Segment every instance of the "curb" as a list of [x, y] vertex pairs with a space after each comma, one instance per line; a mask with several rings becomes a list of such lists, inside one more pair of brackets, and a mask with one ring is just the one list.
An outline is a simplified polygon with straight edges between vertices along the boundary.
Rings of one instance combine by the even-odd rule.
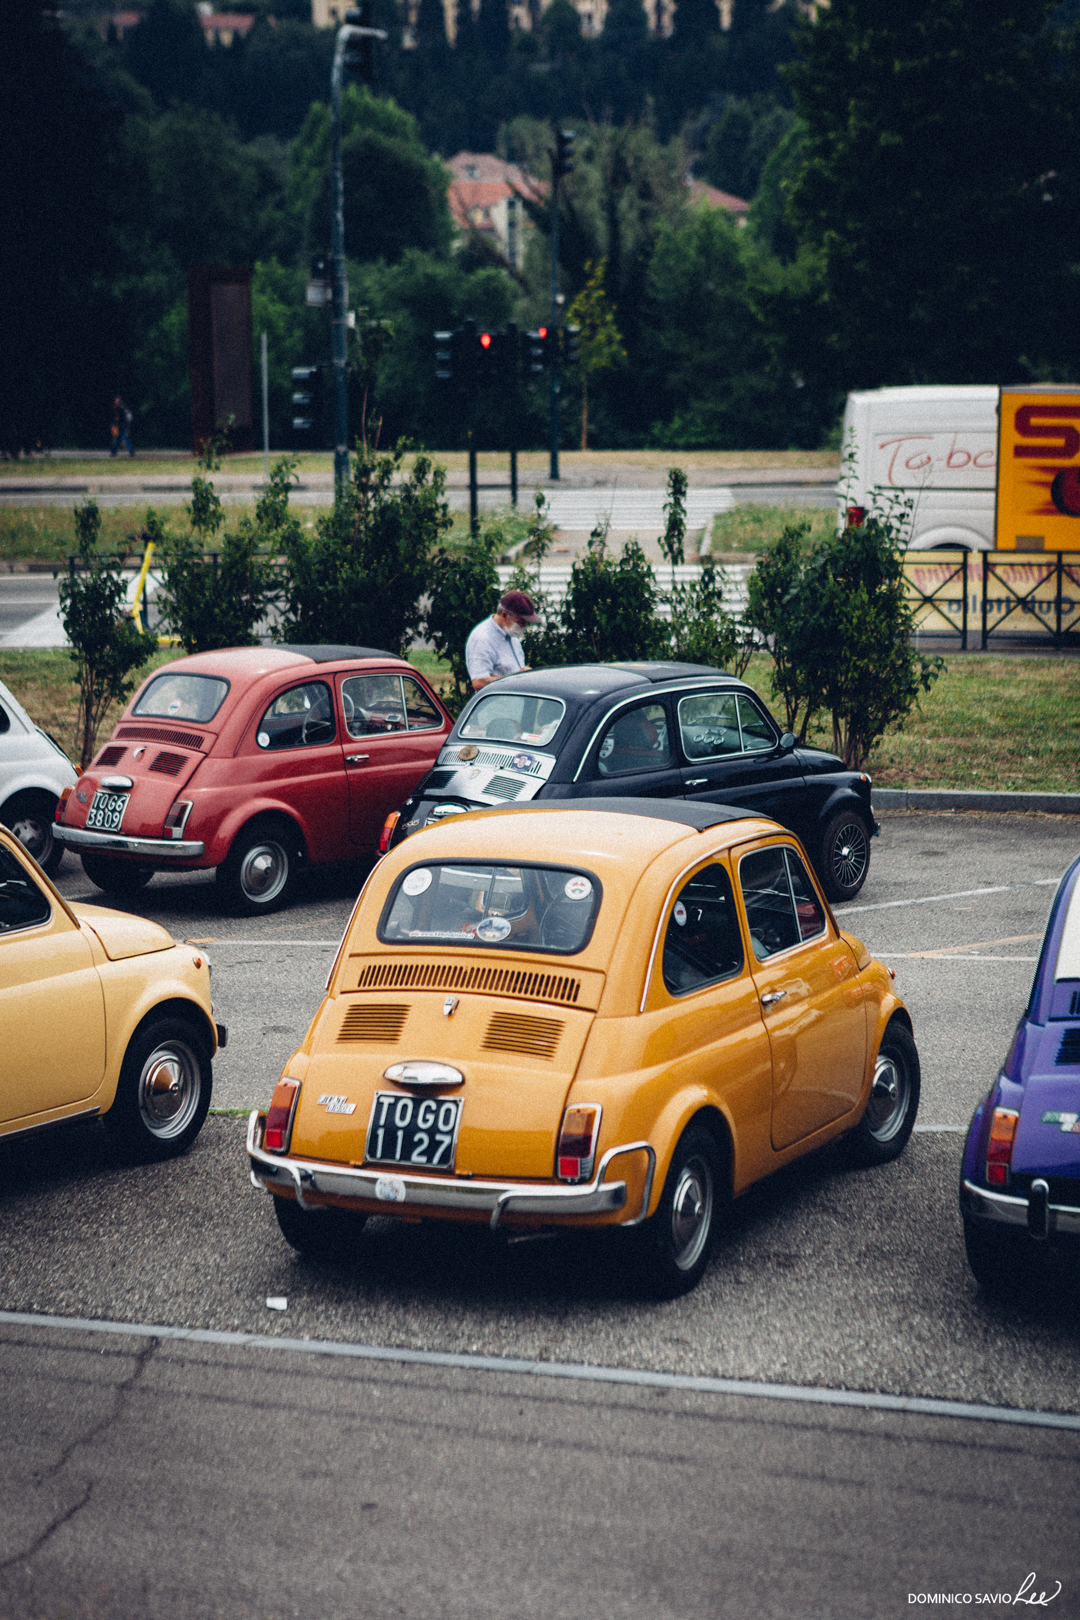
[[1080, 815], [1080, 793], [937, 790], [913, 790], [872, 788], [872, 806], [874, 810], [972, 810], [1022, 813], [1038, 812], [1056, 814]]

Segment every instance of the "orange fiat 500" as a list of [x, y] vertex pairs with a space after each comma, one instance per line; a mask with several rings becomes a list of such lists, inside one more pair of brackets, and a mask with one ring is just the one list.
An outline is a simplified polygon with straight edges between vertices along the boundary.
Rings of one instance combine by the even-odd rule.
[[841, 1136], [852, 1158], [869, 1164], [894, 1159], [908, 1139], [918, 1106], [921, 1073], [909, 1017], [884, 966], [837, 926], [798, 840], [772, 821], [720, 806], [610, 798], [594, 809], [571, 803], [456, 816], [409, 839], [376, 866], [357, 902], [314, 1021], [276, 1086], [268, 1112], [251, 1115], [247, 1144], [253, 1179], [270, 1191], [283, 1236], [302, 1253], [343, 1253], [370, 1214], [485, 1221], [495, 1228], [623, 1226], [651, 1292], [676, 1295], [698, 1282], [730, 1201], [783, 1164]]

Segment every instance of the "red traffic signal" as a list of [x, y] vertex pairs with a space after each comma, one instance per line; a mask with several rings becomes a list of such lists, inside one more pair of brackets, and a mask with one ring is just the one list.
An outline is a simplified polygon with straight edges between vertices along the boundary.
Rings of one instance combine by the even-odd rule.
[[479, 336], [480, 345], [485, 350], [490, 349], [492, 342], [492, 334], [488, 332], [482, 332]]
[[544, 341], [547, 337], [548, 329], [546, 326], [540, 326], [537, 330], [539, 338]]

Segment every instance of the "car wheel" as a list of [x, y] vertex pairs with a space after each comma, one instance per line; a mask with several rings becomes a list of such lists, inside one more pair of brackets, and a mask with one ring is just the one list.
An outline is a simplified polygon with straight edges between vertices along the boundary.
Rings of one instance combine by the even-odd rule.
[[987, 1294], [1004, 1294], [1017, 1291], [1033, 1276], [1038, 1257], [1034, 1252], [1035, 1246], [1024, 1231], [994, 1231], [964, 1218], [964, 1241], [969, 1266], [976, 1280]]
[[860, 1165], [882, 1164], [897, 1158], [905, 1146], [913, 1128], [920, 1100], [921, 1074], [918, 1053], [912, 1036], [902, 1024], [893, 1021], [885, 1032], [875, 1062], [874, 1075], [867, 1104], [860, 1122], [844, 1140], [849, 1160]]
[[182, 1154], [190, 1147], [202, 1127], [210, 1105], [212, 1082], [211, 1048], [206, 1034], [190, 1020], [169, 1015], [152, 1016], [133, 1035], [123, 1062], [115, 1099], [102, 1121], [111, 1143], [124, 1157], [139, 1161], [162, 1159]]
[[236, 838], [224, 863], [217, 870], [217, 881], [229, 910], [240, 915], [256, 915], [272, 912], [286, 905], [292, 897], [302, 856], [299, 834], [286, 823], [274, 822], [245, 828]]
[[677, 1143], [656, 1214], [633, 1232], [643, 1287], [653, 1297], [672, 1299], [695, 1288], [705, 1271], [729, 1197], [724, 1160], [713, 1135], [705, 1126], [691, 1123]]
[[297, 1252], [307, 1257], [321, 1259], [345, 1259], [352, 1253], [355, 1242], [367, 1219], [366, 1214], [328, 1207], [305, 1210], [293, 1199], [272, 1195], [275, 1213], [281, 1233]]
[[822, 834], [818, 869], [825, 892], [830, 901], [838, 903], [853, 899], [860, 891], [868, 873], [870, 861], [870, 832], [864, 820], [855, 811], [844, 809], [831, 816]]
[[46, 792], [25, 792], [17, 794], [4, 806], [0, 820], [50, 877], [56, 873], [63, 859], [64, 847], [53, 835], [53, 820], [57, 799]]
[[153, 876], [154, 869], [124, 860], [92, 853], [84, 852], [80, 856], [84, 872], [91, 882], [108, 894], [120, 898], [132, 897], [144, 888]]

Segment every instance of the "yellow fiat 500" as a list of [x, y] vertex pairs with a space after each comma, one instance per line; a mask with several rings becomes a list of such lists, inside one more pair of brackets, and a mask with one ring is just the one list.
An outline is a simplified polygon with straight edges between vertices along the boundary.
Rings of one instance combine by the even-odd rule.
[[921, 1075], [909, 1015], [892, 988], [890, 972], [835, 923], [797, 838], [769, 820], [720, 806], [612, 798], [591, 809], [575, 803], [454, 817], [409, 839], [376, 866], [358, 900], [310, 1031], [279, 1080], [268, 1111], [250, 1116], [247, 1145], [253, 1180], [271, 1191], [281, 1232], [301, 1253], [342, 1254], [369, 1214], [485, 1221], [495, 1228], [623, 1226], [650, 1291], [677, 1295], [699, 1281], [730, 1200], [789, 1161], [839, 1137], [863, 1164], [892, 1160], [907, 1142], [917, 1111]]
[[200, 1130], [210, 1104], [213, 1055], [226, 1036], [212, 1014], [209, 965], [204, 954], [176, 943], [165, 929], [140, 917], [65, 901], [13, 835], [0, 831], [0, 1140], [73, 1119], [101, 1115], [109, 1139], [125, 1156], [140, 1159], [163, 1158], [185, 1151]]

